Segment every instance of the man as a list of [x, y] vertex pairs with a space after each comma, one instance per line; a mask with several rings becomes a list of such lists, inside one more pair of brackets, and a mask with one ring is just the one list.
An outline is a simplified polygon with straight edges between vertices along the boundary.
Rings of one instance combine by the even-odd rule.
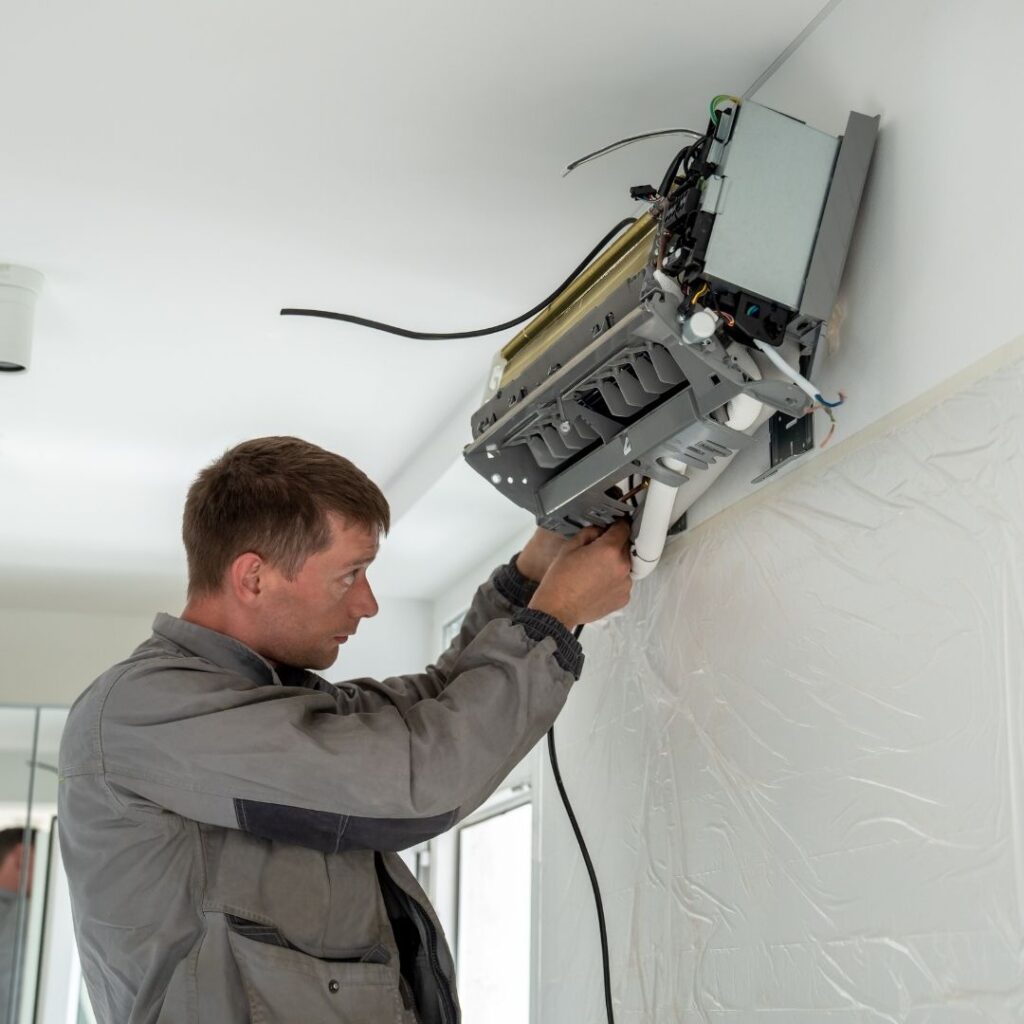
[[422, 674], [333, 685], [308, 670], [328, 668], [361, 620], [378, 612], [366, 574], [390, 521], [387, 503], [377, 487], [346, 459], [294, 438], [264, 438], [240, 444], [199, 474], [187, 496], [183, 529], [189, 572], [188, 603], [180, 618], [158, 615], [152, 638], [94, 682], [71, 709], [62, 744], [59, 822], [83, 969], [97, 1017], [104, 1024], [204, 1022], [375, 1022], [455, 1024], [459, 1019], [452, 960], [428, 900], [395, 852], [438, 834], [478, 807], [552, 724], [582, 666], [582, 653], [571, 629], [625, 605], [629, 595], [628, 529], [587, 530], [568, 542], [542, 531], [479, 589], [453, 646]]
[[17, 987], [14, 983], [18, 964], [17, 949], [19, 934], [24, 935], [27, 908], [24, 904], [19, 909], [19, 892], [23, 883], [26, 900], [31, 897], [34, 860], [34, 847], [35, 829], [30, 830], [28, 850], [25, 844], [26, 832], [24, 827], [13, 827], [0, 830], [0, 1023], [17, 1020], [17, 1014], [13, 1003], [17, 996]]

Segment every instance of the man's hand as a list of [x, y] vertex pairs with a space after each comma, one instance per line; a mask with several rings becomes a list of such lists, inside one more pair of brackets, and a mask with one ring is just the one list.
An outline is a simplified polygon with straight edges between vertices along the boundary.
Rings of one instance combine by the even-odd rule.
[[534, 534], [516, 558], [516, 567], [521, 574], [529, 580], [539, 583], [556, 557], [571, 540], [558, 534], [538, 527]]
[[571, 629], [581, 624], [595, 621], [628, 604], [631, 590], [629, 543], [630, 527], [626, 521], [619, 521], [602, 533], [597, 527], [589, 527], [563, 543], [561, 550], [556, 554], [529, 604], [530, 608], [550, 614]]

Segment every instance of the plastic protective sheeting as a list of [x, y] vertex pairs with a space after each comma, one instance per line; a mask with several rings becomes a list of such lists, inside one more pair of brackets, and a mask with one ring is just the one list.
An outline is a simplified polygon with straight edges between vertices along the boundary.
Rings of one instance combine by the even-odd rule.
[[[557, 727], [562, 770], [605, 891], [617, 1021], [625, 1022], [807, 1022], [947, 1024], [1024, 1021], [1024, 364], [1015, 362], [945, 398], [923, 413], [826, 465], [824, 460], [724, 514], [670, 548], [657, 573], [637, 587], [627, 615], [585, 635], [588, 664]], [[604, 1022], [602, 983], [594, 910], [584, 870], [548, 775], [543, 802], [540, 1022]]]

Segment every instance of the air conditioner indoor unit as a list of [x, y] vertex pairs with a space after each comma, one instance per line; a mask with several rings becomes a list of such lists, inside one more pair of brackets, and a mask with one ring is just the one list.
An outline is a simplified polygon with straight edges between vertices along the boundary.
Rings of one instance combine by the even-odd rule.
[[810, 381], [819, 340], [834, 305], [877, 133], [879, 118], [851, 112], [843, 136], [832, 136], [757, 103], [724, 97], [713, 105], [708, 131], [679, 152], [658, 188], [646, 186], [632, 191], [651, 206], [554, 298], [546, 308], [502, 348], [493, 366], [484, 401], [472, 418], [472, 441], [464, 451], [468, 463], [509, 499], [530, 512], [541, 526], [569, 536], [584, 527], [632, 517], [634, 576], [645, 576], [658, 563], [668, 532], [769, 418], [772, 467], [813, 446], [811, 410], [818, 405], [830, 412], [842, 397], [824, 397]]

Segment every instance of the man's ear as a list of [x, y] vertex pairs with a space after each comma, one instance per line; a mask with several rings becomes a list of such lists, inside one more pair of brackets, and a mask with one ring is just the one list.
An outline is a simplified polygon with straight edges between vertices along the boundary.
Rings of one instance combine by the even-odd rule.
[[237, 600], [244, 604], [249, 604], [258, 599], [262, 592], [262, 575], [266, 569], [266, 564], [261, 556], [253, 552], [246, 552], [236, 557], [231, 564], [228, 575], [228, 581], [233, 594]]

